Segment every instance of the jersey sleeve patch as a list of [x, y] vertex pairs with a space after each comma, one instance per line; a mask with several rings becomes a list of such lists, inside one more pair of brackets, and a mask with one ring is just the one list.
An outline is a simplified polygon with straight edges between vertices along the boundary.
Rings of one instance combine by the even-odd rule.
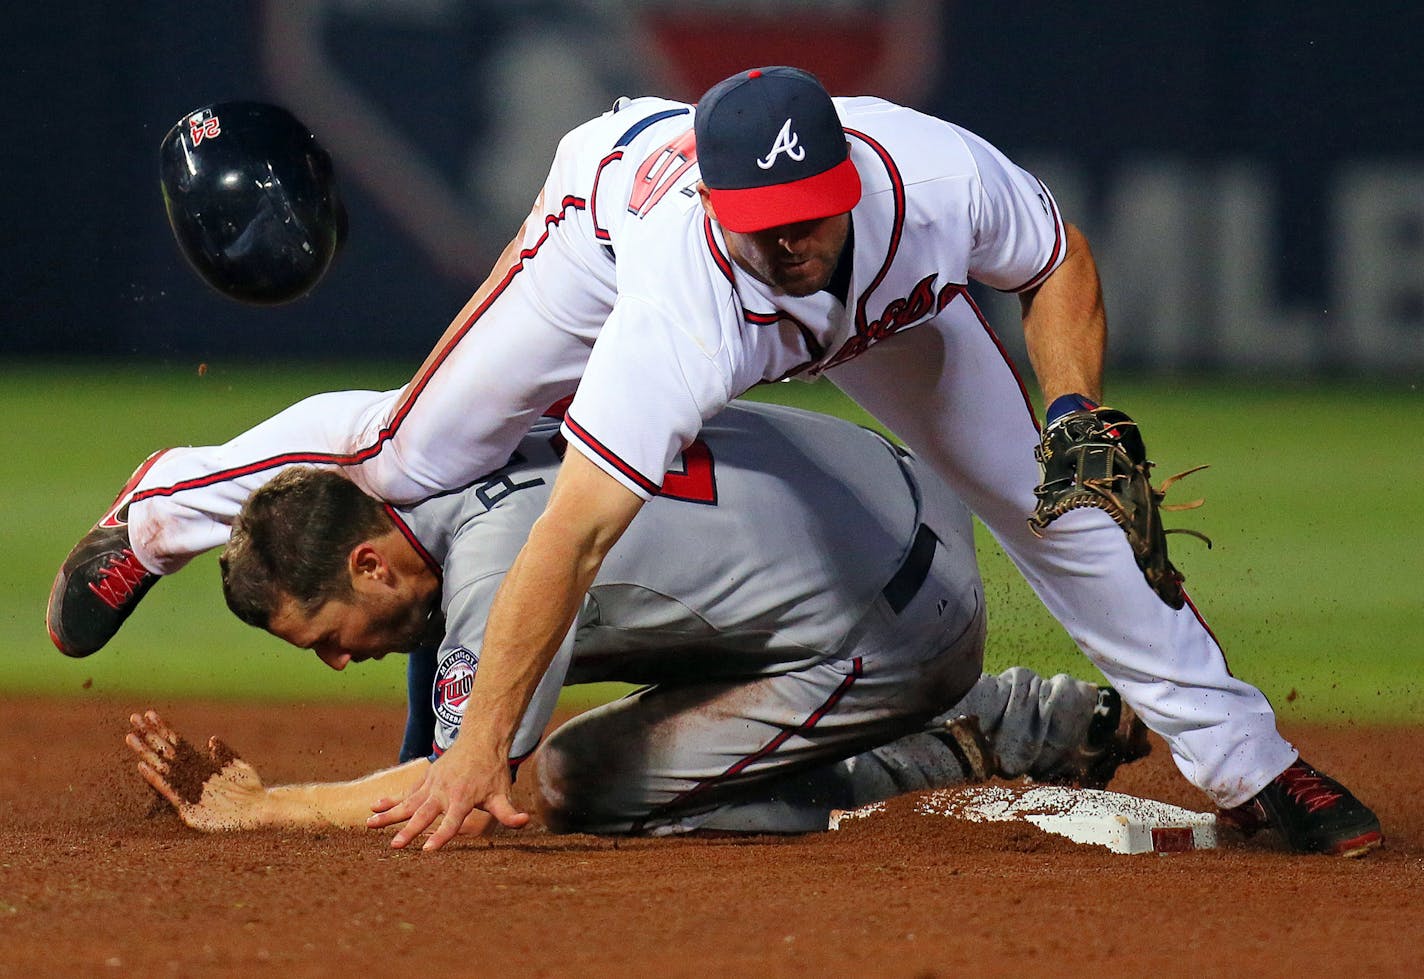
[[432, 689], [432, 706], [438, 720], [453, 732], [460, 727], [473, 684], [478, 665], [478, 654], [463, 647], [457, 647], [440, 662]]

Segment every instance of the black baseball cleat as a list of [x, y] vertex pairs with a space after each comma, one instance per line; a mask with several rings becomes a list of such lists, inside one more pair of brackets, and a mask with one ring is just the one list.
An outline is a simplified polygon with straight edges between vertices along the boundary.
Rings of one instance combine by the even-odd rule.
[[1151, 751], [1148, 729], [1130, 705], [1123, 701], [1120, 694], [1112, 687], [1101, 687], [1083, 750], [1083, 774], [1079, 783], [1086, 788], [1103, 788], [1110, 782], [1119, 767], [1146, 757]]
[[1104, 789], [1112, 779], [1119, 767], [1147, 756], [1151, 750], [1148, 730], [1145, 724], [1114, 688], [1101, 686], [1083, 744], [1065, 766], [1052, 776], [1039, 780], [1054, 784], [1063, 784], [1092, 789]]
[[54, 581], [47, 606], [47, 626], [52, 642], [63, 653], [74, 658], [91, 655], [109, 641], [160, 576], [144, 568], [132, 549], [126, 519], [129, 500], [138, 481], [162, 453], [151, 455], [126, 484], [107, 513], [75, 546], [62, 565]]
[[1337, 781], [1320, 772], [1300, 758], [1246, 803], [1221, 813], [1222, 820], [1249, 835], [1261, 829], [1272, 828], [1280, 832], [1291, 849], [1304, 853], [1319, 853], [1347, 857], [1359, 857], [1382, 846], [1384, 839], [1377, 816]]

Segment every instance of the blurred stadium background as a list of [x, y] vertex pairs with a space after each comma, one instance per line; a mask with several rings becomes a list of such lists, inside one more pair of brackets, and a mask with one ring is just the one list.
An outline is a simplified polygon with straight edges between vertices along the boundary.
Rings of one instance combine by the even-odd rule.
[[[1182, 493], [1206, 493], [1207, 509], [1177, 520], [1218, 540], [1210, 553], [1186, 539], [1174, 550], [1237, 672], [1263, 685], [1286, 717], [1406, 721], [1417, 717], [1424, 664], [1424, 496], [1419, 384], [1424, 373], [1424, 138], [1417, 101], [1424, 88], [1424, 8], [1400, 3], [1266, 2], [1015, 4], [884, 0], [283, 0], [198, 4], [153, 0], [140, 4], [19, 5], [6, 11], [0, 68], [7, 95], [0, 153], [0, 404], [8, 421], [0, 494], [0, 693], [401, 698], [398, 662], [339, 677], [229, 618], [208, 562], [161, 585], [109, 649], [86, 661], [66, 661], [49, 646], [40, 619], [53, 570], [140, 459], [162, 444], [219, 441], [309, 392], [402, 384], [526, 213], [560, 134], [627, 93], [695, 98], [710, 82], [749, 64], [794, 63], [818, 72], [835, 94], [879, 93], [971, 127], [1042, 177], [1093, 242], [1103, 271], [1113, 341], [1110, 398], [1141, 418], [1164, 472], [1212, 462]], [[200, 104], [240, 97], [283, 103], [314, 129], [334, 156], [352, 218], [349, 246], [315, 296], [281, 309], [242, 308], [211, 293], [183, 264], [167, 230], [157, 186], [157, 145], [171, 124]], [[985, 540], [995, 666], [1019, 659], [1043, 669], [1090, 669]], [[829, 391], [785, 384], [754, 395], [842, 410]], [[1022, 351], [1014, 301], [981, 296], [1012, 351]]]

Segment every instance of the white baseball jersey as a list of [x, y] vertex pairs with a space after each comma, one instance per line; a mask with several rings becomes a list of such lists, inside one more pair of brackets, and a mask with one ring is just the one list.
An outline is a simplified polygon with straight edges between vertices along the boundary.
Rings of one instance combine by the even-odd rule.
[[1151, 727], [1166, 739], [1183, 774], [1227, 808], [1244, 802], [1295, 759], [1295, 750], [1277, 733], [1273, 711], [1260, 691], [1230, 674], [1218, 644], [1193, 604], [1172, 611], [1146, 585], [1120, 529], [1101, 511], [1075, 510], [1037, 539], [1025, 523], [1035, 504], [1037, 423], [1025, 386], [964, 287], [971, 278], [1001, 289], [1033, 288], [1052, 273], [1064, 258], [1064, 227], [1048, 190], [983, 140], [953, 125], [874, 98], [836, 99], [865, 192], [852, 213], [851, 268], [845, 302], [828, 292], [795, 299], [759, 283], [729, 261], [721, 231], [698, 206], [691, 106], [659, 99], [632, 99], [563, 139], [540, 197], [514, 245], [405, 389], [381, 394], [353, 392], [311, 398], [221, 447], [173, 450], [154, 462], [139, 482], [129, 514], [133, 549], [148, 569], [167, 573], [227, 537], [227, 524], [250, 492], [288, 462], [341, 464], [368, 493], [395, 502], [412, 502], [462, 485], [501, 466], [545, 407], [576, 392], [562, 429], [570, 444], [644, 499], [666, 488], [664, 473], [710, 417], [750, 385], [783, 377], [827, 377], [901, 437], [986, 524], [1055, 617]]
[[[875, 98], [836, 99], [862, 185], [862, 199], [851, 215], [854, 239], [847, 303], [825, 291], [793, 298], [747, 274], [729, 259], [720, 228], [704, 213], [696, 193], [699, 173], [690, 155], [691, 113], [673, 115], [639, 131], [625, 146], [598, 159], [584, 147], [606, 145], [622, 119], [655, 118], [679, 109], [657, 100], [639, 100], [566, 136], [555, 163], [555, 175], [590, 185], [588, 213], [594, 236], [616, 253], [616, 296], [565, 422], [565, 434], [606, 471], [645, 499], [653, 496], [670, 461], [730, 399], [761, 382], [790, 377], [811, 380], [896, 332], [929, 320], [962, 294], [971, 277], [1000, 289], [1023, 289], [1038, 284], [1063, 260], [1064, 228], [1047, 188], [982, 140], [949, 123]], [[591, 173], [561, 174], [561, 160]]]

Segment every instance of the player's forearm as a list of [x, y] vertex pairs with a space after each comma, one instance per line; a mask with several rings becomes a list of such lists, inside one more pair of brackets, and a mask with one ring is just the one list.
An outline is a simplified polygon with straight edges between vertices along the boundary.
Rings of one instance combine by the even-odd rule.
[[379, 771], [354, 781], [286, 785], [269, 787], [255, 817], [258, 826], [271, 828], [365, 828], [374, 800], [402, 795], [422, 779], [431, 764], [427, 759], [416, 759], [401, 765]]
[[[473, 739], [498, 757], [507, 757], [524, 712], [578, 610], [581, 599], [593, 577], [586, 572], [587, 556], [548, 534], [540, 537], [537, 526], [507, 577], [490, 612], [478, 669], [465, 712], [459, 740]], [[581, 570], [572, 574], [568, 570], [576, 566]]]
[[1104, 352], [1106, 344], [1106, 320], [1098, 272], [1087, 241], [1073, 225], [1066, 225], [1068, 252], [1063, 263], [1033, 292], [1022, 297], [1024, 334], [1030, 360], [1041, 389], [1045, 406], [1061, 395], [1075, 393], [1101, 402]]
[[466, 708], [460, 739], [475, 738], [482, 749], [506, 757], [523, 714], [571, 625], [606, 556], [642, 505], [638, 498], [575, 451], [568, 452], [544, 514], [536, 522], [493, 603], [486, 628], [479, 666]]

